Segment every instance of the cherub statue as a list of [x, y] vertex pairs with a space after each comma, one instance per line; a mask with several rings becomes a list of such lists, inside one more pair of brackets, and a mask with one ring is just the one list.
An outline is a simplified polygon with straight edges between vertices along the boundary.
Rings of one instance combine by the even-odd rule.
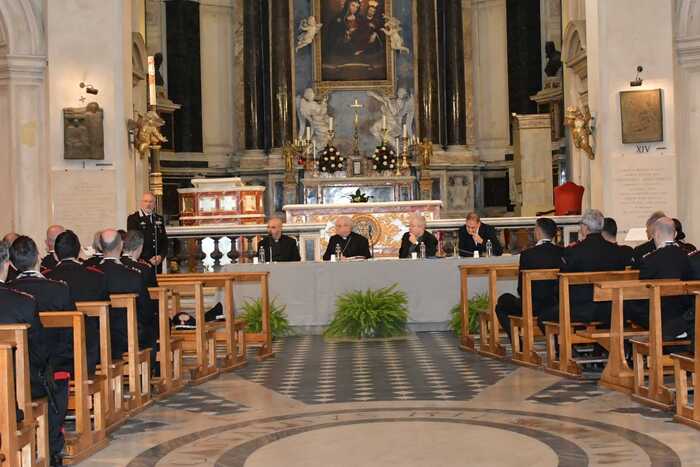
[[590, 143], [590, 136], [592, 133], [589, 124], [592, 118], [588, 106], [583, 106], [582, 109], [575, 106], [569, 106], [566, 111], [564, 124], [570, 129], [573, 141], [575, 147], [585, 152], [590, 159], [595, 159], [595, 154]]
[[[399, 88], [395, 97], [389, 97], [380, 95], [372, 91], [367, 92], [368, 96], [372, 97], [381, 104], [381, 112], [383, 117], [386, 117], [386, 123], [387, 135], [391, 141], [402, 135], [402, 125], [406, 124], [409, 138], [413, 133], [414, 107], [414, 100], [412, 95], [407, 92], [405, 88]], [[383, 137], [383, 119], [379, 119], [371, 126], [370, 131], [374, 137], [380, 142]]]
[[136, 144], [138, 152], [144, 157], [148, 155], [150, 147], [159, 148], [168, 140], [161, 134], [160, 129], [166, 122], [155, 112], [151, 110], [144, 114], [138, 113], [138, 117], [137, 126], [138, 130], [136, 138]]
[[312, 43], [316, 35], [320, 30], [323, 25], [322, 23], [316, 23], [316, 19], [313, 15], [301, 20], [299, 28], [299, 32], [297, 39], [296, 52], [303, 48]]
[[323, 148], [328, 142], [330, 138], [329, 131], [328, 100], [326, 96], [319, 102], [315, 100], [315, 93], [312, 88], [307, 88], [304, 92], [304, 96], [296, 96], [296, 104], [300, 139], [304, 138], [307, 124], [311, 128], [312, 134], [312, 138], [316, 143], [319, 149]]
[[389, 40], [392, 49], [401, 53], [410, 53], [410, 50], [405, 46], [404, 41], [400, 34], [402, 30], [400, 20], [394, 17], [388, 15], [384, 15], [385, 21], [384, 27], [381, 30]]
[[424, 138], [422, 142], [417, 145], [419, 149], [421, 157], [422, 165], [423, 168], [426, 169], [430, 166], [433, 153], [433, 145], [431, 141], [426, 138]]

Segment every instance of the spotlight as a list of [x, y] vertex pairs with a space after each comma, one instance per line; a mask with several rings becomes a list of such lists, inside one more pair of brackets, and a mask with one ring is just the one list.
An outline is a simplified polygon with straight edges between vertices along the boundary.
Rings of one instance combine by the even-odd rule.
[[643, 68], [640, 64], [636, 69], [637, 73], [635, 80], [631, 81], [630, 82], [630, 86], [633, 87], [637, 87], [642, 86], [643, 82], [643, 80], [640, 76], [640, 74], [643, 70]]
[[92, 85], [81, 82], [79, 86], [80, 86], [81, 89], [85, 89], [85, 92], [92, 95], [97, 95], [100, 91]]

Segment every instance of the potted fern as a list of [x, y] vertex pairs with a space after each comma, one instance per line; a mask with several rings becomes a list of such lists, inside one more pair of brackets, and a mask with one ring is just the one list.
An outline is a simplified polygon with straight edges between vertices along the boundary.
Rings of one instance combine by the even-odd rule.
[[[292, 331], [286, 313], [286, 305], [277, 304], [276, 297], [270, 303], [270, 326], [273, 338], [274, 339], [291, 335]], [[261, 299], [249, 299], [242, 305], [242, 313], [240, 318], [246, 321], [246, 332], [253, 333], [258, 333], [262, 332], [262, 304]]]
[[[489, 308], [489, 299], [488, 294], [478, 294], [468, 299], [468, 330], [469, 334], [476, 334], [479, 330], [479, 313]], [[451, 319], [449, 325], [451, 330], [459, 337], [462, 331], [462, 316], [460, 303], [451, 308]]]
[[397, 289], [397, 284], [388, 287], [363, 291], [352, 291], [338, 297], [336, 301], [336, 311], [334, 317], [324, 334], [328, 338], [351, 338], [355, 339], [376, 338], [387, 338], [403, 336], [406, 334], [406, 325], [408, 317], [407, 298], [405, 292]]

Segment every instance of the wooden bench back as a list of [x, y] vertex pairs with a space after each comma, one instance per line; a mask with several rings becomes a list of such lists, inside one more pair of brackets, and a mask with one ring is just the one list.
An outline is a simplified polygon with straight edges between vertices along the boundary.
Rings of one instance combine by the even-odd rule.
[[16, 442], [17, 424], [15, 408], [17, 404], [22, 407], [19, 401], [16, 397], [15, 388], [15, 375], [13, 357], [13, 346], [7, 343], [0, 342], [0, 454], [7, 460], [16, 458], [16, 453], [19, 447]]
[[[25, 324], [14, 324], [10, 325], [0, 325], [0, 343], [8, 345], [16, 349], [14, 356], [13, 381], [13, 397], [16, 397], [18, 406], [28, 417], [32, 412], [32, 403], [31, 394], [29, 358], [28, 331], [31, 325]], [[14, 406], [11, 411], [14, 415]]]
[[104, 368], [112, 364], [111, 341], [111, 332], [109, 316], [110, 302], [96, 301], [90, 302], [76, 302], [76, 309], [89, 317], [98, 318], [99, 322], [100, 342], [100, 365]]

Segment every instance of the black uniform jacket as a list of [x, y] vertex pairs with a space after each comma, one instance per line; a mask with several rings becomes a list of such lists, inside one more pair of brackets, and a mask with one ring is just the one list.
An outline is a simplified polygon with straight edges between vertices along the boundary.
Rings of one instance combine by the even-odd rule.
[[140, 209], [127, 217], [127, 229], [141, 231], [144, 237], [143, 249], [141, 258], [147, 261], [157, 255], [163, 257], [167, 257], [168, 244], [168, 240], [163, 217], [155, 213], [146, 216]]

